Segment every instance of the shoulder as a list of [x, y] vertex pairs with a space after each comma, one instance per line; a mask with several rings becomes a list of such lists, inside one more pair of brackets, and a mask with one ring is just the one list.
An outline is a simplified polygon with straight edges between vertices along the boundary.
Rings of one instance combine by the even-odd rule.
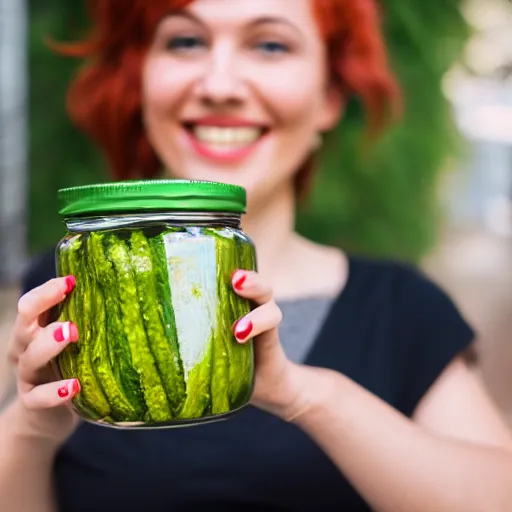
[[388, 311], [392, 311], [395, 326], [393, 339], [389, 339], [398, 374], [396, 376], [400, 388], [399, 409], [407, 415], [411, 414], [421, 398], [449, 364], [459, 355], [468, 353], [471, 349], [475, 336], [473, 329], [464, 317], [455, 302], [443, 288], [420, 269], [408, 263], [387, 260], [383, 261], [364, 259], [354, 259], [355, 279], [359, 279], [373, 294], [378, 293], [381, 297], [380, 303], [389, 305]]
[[418, 267], [403, 261], [387, 259], [382, 260], [357, 257], [351, 257], [351, 270], [354, 274], [353, 278], [357, 283], [359, 287], [366, 291], [371, 290], [375, 293], [385, 294], [388, 299], [393, 299], [396, 307], [413, 315], [411, 320], [416, 320], [445, 312], [460, 313], [454, 301], [442, 286]]
[[37, 287], [56, 276], [55, 254], [53, 250], [48, 250], [37, 254], [30, 261], [21, 278], [21, 288], [22, 294], [26, 293], [32, 289]]
[[395, 260], [382, 260], [359, 258], [352, 258], [351, 263], [351, 268], [353, 272], [353, 286], [359, 293], [379, 299], [380, 304], [389, 304], [387, 311], [392, 310], [400, 325], [400, 330], [406, 339], [414, 340], [419, 343], [426, 338], [438, 337], [443, 339], [450, 336], [466, 340], [472, 340], [474, 336], [473, 330], [459, 309], [454, 300], [441, 285], [419, 268], [411, 264]]

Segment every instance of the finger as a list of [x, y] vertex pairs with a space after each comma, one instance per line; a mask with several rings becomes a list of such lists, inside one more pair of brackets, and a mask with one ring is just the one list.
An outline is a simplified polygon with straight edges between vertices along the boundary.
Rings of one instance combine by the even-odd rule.
[[282, 314], [280, 309], [274, 301], [270, 301], [252, 311], [235, 323], [233, 330], [236, 338], [238, 342], [242, 343], [252, 338], [266, 333], [268, 337], [272, 337], [278, 338], [277, 328], [282, 320]]
[[12, 363], [16, 364], [19, 357], [39, 330], [40, 326], [38, 321], [41, 316], [55, 307], [73, 290], [76, 285], [76, 279], [72, 276], [68, 276], [64, 278], [55, 278], [28, 292], [21, 297], [18, 303], [18, 313], [13, 330], [12, 340], [9, 349], [9, 357]]
[[39, 410], [51, 408], [63, 405], [67, 403], [80, 392], [81, 388], [78, 379], [71, 379], [58, 381], [33, 387], [30, 391], [21, 394], [20, 398], [23, 404], [27, 409], [34, 410]]
[[18, 302], [18, 321], [23, 326], [29, 326], [37, 320], [41, 315], [57, 305], [73, 290], [76, 285], [76, 281], [73, 275], [61, 278], [54, 278], [35, 288], [23, 295]]
[[41, 330], [38, 336], [31, 342], [26, 350], [19, 359], [18, 368], [18, 374], [19, 380], [23, 382], [36, 384], [40, 382], [40, 371], [47, 367], [51, 360], [64, 350], [71, 343], [77, 342], [79, 337], [76, 325], [70, 322], [54, 323]]
[[236, 270], [232, 277], [232, 285], [237, 294], [243, 297], [251, 300], [257, 304], [261, 305], [271, 301], [273, 295], [271, 286], [256, 272], [244, 270]]

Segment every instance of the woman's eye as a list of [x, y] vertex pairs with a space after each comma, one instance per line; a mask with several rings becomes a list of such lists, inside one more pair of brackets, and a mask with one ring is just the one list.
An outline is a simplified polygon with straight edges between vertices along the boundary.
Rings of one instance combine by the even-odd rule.
[[256, 45], [257, 49], [265, 53], [274, 54], [287, 53], [291, 50], [286, 44], [275, 41], [263, 41]]
[[181, 36], [177, 37], [174, 37], [168, 40], [166, 45], [169, 50], [178, 51], [187, 51], [199, 49], [204, 47], [207, 43], [202, 38], [195, 36]]

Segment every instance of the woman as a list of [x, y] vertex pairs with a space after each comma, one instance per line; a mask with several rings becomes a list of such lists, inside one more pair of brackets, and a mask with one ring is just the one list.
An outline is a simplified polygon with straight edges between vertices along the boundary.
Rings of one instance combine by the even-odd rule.
[[80, 332], [47, 322], [47, 311], [65, 298], [75, 284], [74, 277], [51, 279], [54, 271], [51, 258], [34, 264], [27, 277], [10, 346], [11, 359], [17, 370], [19, 396], [0, 417], [0, 497], [5, 511], [18, 512], [137, 510], [278, 510], [477, 511], [512, 510], [512, 440], [481, 385], [472, 377], [462, 354], [472, 343], [473, 333], [447, 296], [418, 272], [397, 263], [362, 260], [303, 239], [293, 231], [296, 198], [306, 190], [320, 135], [339, 123], [348, 93], [362, 97], [376, 128], [397, 101], [396, 87], [387, 66], [373, 0], [231, 0], [218, 0], [109, 2], [95, 2], [96, 31], [89, 42], [62, 51], [95, 58], [72, 86], [69, 105], [74, 121], [98, 142], [117, 178], [152, 177], [165, 168], [172, 177], [232, 182], [246, 187], [250, 203], [243, 227], [256, 242], [260, 273], [238, 271], [233, 277], [233, 289], [259, 306], [236, 324], [235, 333], [240, 343], [255, 335], [257, 374], [253, 405], [229, 421], [195, 428], [149, 432], [117, 431], [78, 423], [68, 404], [80, 388], [76, 381], [52, 382], [46, 364], [70, 342], [79, 342]]

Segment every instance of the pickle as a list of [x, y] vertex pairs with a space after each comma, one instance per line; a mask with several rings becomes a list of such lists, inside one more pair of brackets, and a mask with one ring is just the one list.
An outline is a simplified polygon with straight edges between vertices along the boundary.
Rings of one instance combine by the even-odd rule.
[[107, 344], [107, 326], [106, 303], [103, 291], [99, 283], [98, 270], [101, 266], [98, 261], [98, 243], [101, 251], [101, 240], [96, 239], [98, 235], [92, 233], [88, 239], [87, 249], [85, 253], [86, 259], [86, 271], [89, 281], [88, 285], [91, 293], [91, 311], [94, 321], [91, 326], [91, 360], [99, 384], [111, 408], [111, 417], [114, 422], [121, 422], [143, 420], [138, 415], [138, 411], [128, 400], [121, 388], [120, 381], [115, 378], [112, 368], [116, 366], [109, 354], [109, 347], [112, 347], [114, 339], [110, 339]]
[[104, 233], [99, 232], [90, 234], [89, 243], [91, 265], [94, 265], [99, 287], [104, 298], [105, 304], [106, 325], [105, 344], [107, 345], [109, 358], [112, 371], [123, 392], [131, 406], [137, 410], [139, 420], [144, 419], [147, 413], [147, 408], [144, 401], [144, 396], [141, 390], [140, 377], [134, 369], [127, 337], [123, 328], [122, 317], [120, 305], [120, 292], [112, 262], [107, 258], [105, 246], [108, 238]]
[[118, 285], [121, 291], [120, 296], [121, 313], [123, 329], [128, 341], [133, 367], [139, 376], [149, 416], [153, 421], [168, 421], [171, 417], [170, 408], [156, 363], [150, 349], [146, 333], [131, 261], [129, 249], [124, 242], [114, 235], [110, 235], [107, 250], [108, 257], [113, 263], [117, 278]]
[[99, 417], [108, 421], [111, 411], [110, 406], [97, 379], [92, 362], [93, 328], [94, 321], [93, 310], [92, 282], [87, 271], [87, 236], [82, 236], [82, 247], [77, 247], [70, 252], [70, 266], [74, 271], [77, 282], [75, 290], [79, 302], [77, 310], [82, 312], [77, 319], [80, 338], [77, 344], [78, 351], [76, 363], [77, 375], [81, 385], [80, 395], [86, 406], [95, 411]]

